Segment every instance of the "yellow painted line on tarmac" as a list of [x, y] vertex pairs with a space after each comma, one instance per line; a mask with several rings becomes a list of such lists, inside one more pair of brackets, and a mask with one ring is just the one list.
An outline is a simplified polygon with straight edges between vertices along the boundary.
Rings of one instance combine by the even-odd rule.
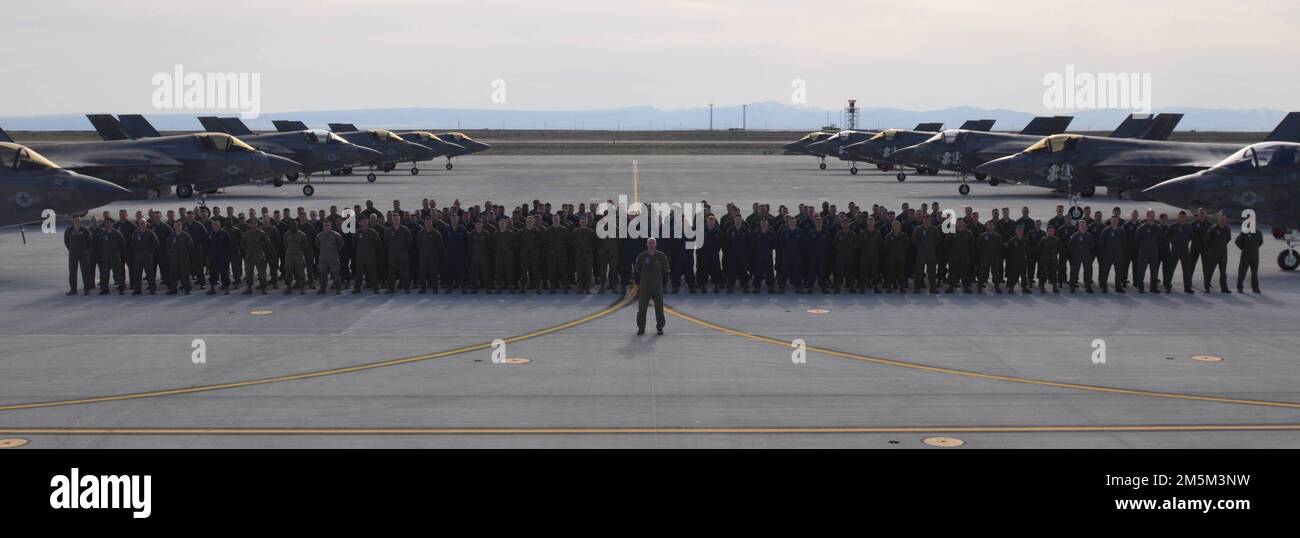
[[[869, 356], [810, 345], [805, 349], [827, 355], [864, 362], [965, 377], [1102, 393], [1244, 405], [1300, 409], [1300, 403], [1234, 398], [1100, 386], [986, 373]], [[789, 348], [791, 342], [721, 326], [695, 317], [672, 308], [664, 308], [669, 314], [694, 324], [728, 334], [752, 340]]]
[[[249, 380], [124, 394], [8, 405], [0, 406], [0, 412], [140, 399], [222, 390], [352, 373], [437, 359], [491, 348], [491, 342], [486, 342], [423, 355], [380, 361], [345, 367]], [[618, 310], [630, 303], [635, 294], [633, 290], [604, 309], [580, 318], [525, 334], [504, 338], [505, 343], [512, 343], [558, 332], [598, 319]]]
[[703, 427], [669, 428], [633, 427], [583, 428], [562, 427], [520, 428], [447, 428], [443, 427], [315, 428], [298, 427], [238, 428], [169, 427], [155, 428], [108, 427], [102, 428], [1, 428], [0, 435], [320, 435], [325, 436], [344, 435], [567, 435], [722, 434], [902, 434], [925, 433], [1059, 433], [1265, 431], [1300, 431], [1300, 424], [1267, 424], [1185, 424], [1066, 425], [1008, 426], [875, 426], [853, 427]]

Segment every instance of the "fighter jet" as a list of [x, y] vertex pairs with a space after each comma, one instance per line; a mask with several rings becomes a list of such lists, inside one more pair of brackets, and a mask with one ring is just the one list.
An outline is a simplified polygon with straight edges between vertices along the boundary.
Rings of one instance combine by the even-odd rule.
[[843, 152], [843, 147], [866, 140], [877, 134], [877, 131], [842, 130], [825, 139], [807, 144], [807, 150], [819, 154], [833, 156], [839, 159], [850, 163], [850, 173], [855, 175], [859, 172], [856, 164], [861, 158]]
[[[221, 118], [207, 116], [198, 118], [206, 131], [231, 134], [258, 150], [293, 160], [301, 164], [307, 183], [302, 189], [305, 196], [314, 195], [314, 189], [310, 183], [312, 173], [338, 169], [342, 166], [352, 166], [372, 162], [382, 157], [380, 152], [348, 142], [332, 132], [321, 130], [310, 130], [255, 134], [237, 117]], [[285, 179], [293, 183], [299, 179], [299, 172], [286, 174]], [[278, 187], [281, 179], [277, 178], [273, 181]]]
[[[990, 160], [1018, 152], [1045, 136], [1064, 132], [1073, 118], [1069, 116], [1036, 117], [1018, 134], [973, 131], [958, 129], [949, 129], [936, 134], [922, 143], [900, 149], [892, 154], [893, 159], [929, 168], [956, 172], [960, 177], [959, 192], [963, 195], [969, 194], [970, 188], [966, 181], [967, 175], [975, 172], [975, 167]], [[983, 181], [985, 175], [979, 172], [975, 179]], [[997, 185], [997, 178], [990, 178], [989, 185]], [[905, 174], [899, 180], [905, 180]]]
[[[433, 158], [442, 157], [447, 158], [447, 167], [449, 171], [452, 167], [450, 160], [453, 156], [465, 155], [481, 151], [482, 149], [472, 151], [468, 148], [457, 143], [451, 142], [439, 135], [426, 131], [406, 131], [397, 134], [407, 140], [428, 147], [433, 150]], [[412, 175], [418, 174], [417, 162], [412, 161]], [[490, 147], [469, 139], [467, 143]]]
[[[888, 171], [908, 165], [921, 173], [936, 175], [939, 171], [890, 158], [899, 149], [920, 143], [932, 137], [942, 129], [942, 123], [920, 124], [916, 130], [888, 129], [881, 131], [866, 141], [855, 143], [843, 148], [843, 152], [856, 156], [862, 160], [875, 163], [879, 170]], [[958, 129], [976, 131], [990, 131], [996, 120], [969, 120]], [[898, 177], [900, 182], [906, 178], [906, 174], [900, 170]]]
[[447, 162], [445, 166], [447, 170], [453, 169], [452, 158], [460, 156], [469, 155], [481, 152], [491, 148], [489, 144], [477, 141], [462, 133], [458, 132], [448, 132], [435, 134], [438, 138], [464, 148], [464, 150], [447, 156]]
[[[1174, 142], [1159, 140], [1118, 139], [1077, 135], [1058, 135], [1045, 138], [1016, 154], [984, 164], [978, 169], [984, 173], [1087, 197], [1094, 194], [1097, 186], [1105, 186], [1110, 194], [1117, 197], [1127, 193], [1134, 199], [1143, 199], [1142, 190], [1166, 179], [1193, 173], [1213, 166], [1239, 150], [1238, 144], [1186, 142]], [[1300, 113], [1292, 112], [1285, 117], [1265, 141], [1300, 142]]]
[[834, 133], [819, 131], [809, 133], [798, 140], [786, 144], [781, 147], [789, 154], [794, 154], [812, 156], [819, 159], [819, 168], [823, 170], [827, 168], [825, 161], [826, 154], [817, 153], [807, 148], [814, 143], [822, 141], [834, 135]]
[[[79, 215], [130, 195], [130, 191], [107, 181], [62, 169], [55, 164], [31, 149], [11, 142], [0, 142], [0, 226], [11, 226], [43, 221], [45, 210], [51, 210], [57, 215]], [[0, 138], [8, 139], [1, 129]]]
[[1208, 169], [1164, 181], [1143, 191], [1144, 195], [1164, 203], [1189, 210], [1204, 208], [1223, 212], [1233, 219], [1244, 219], [1246, 210], [1254, 211], [1256, 224], [1270, 224], [1275, 238], [1286, 241], [1286, 249], [1278, 255], [1277, 260], [1282, 270], [1293, 271], [1300, 267], [1300, 254], [1295, 247], [1300, 240], [1295, 231], [1300, 227], [1300, 144], [1288, 142], [1261, 142], [1241, 149]]
[[[91, 142], [33, 144], [29, 146], [65, 169], [106, 180], [131, 190], [138, 197], [152, 194], [161, 197], [164, 192], [174, 187], [178, 198], [190, 198], [196, 190], [208, 194], [225, 187], [241, 185], [254, 181], [267, 180], [300, 170], [301, 166], [292, 160], [258, 151], [232, 136], [222, 133], [200, 133], [196, 134]], [[128, 133], [115, 119], [108, 125], [117, 133]], [[103, 114], [92, 120], [104, 124]]]
[[[407, 141], [390, 131], [382, 129], [358, 130], [352, 124], [329, 124], [331, 132], [349, 142], [379, 152], [381, 156], [371, 161], [360, 163], [370, 167], [371, 172], [367, 176], [367, 181], [374, 182], [378, 179], [373, 170], [380, 169], [386, 172], [395, 169], [397, 163], [415, 160], [428, 160], [434, 152], [431, 148]], [[304, 123], [297, 121], [275, 120], [273, 124], [279, 132], [291, 132], [307, 130]], [[352, 175], [352, 166], [340, 166], [338, 170], [331, 170], [331, 175]]]

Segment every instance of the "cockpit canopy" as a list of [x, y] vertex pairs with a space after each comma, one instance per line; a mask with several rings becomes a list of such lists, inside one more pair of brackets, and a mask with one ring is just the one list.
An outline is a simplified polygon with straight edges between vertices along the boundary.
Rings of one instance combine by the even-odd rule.
[[1023, 151], [1025, 153], [1054, 153], [1067, 152], [1077, 150], [1079, 144], [1082, 139], [1082, 135], [1066, 134], [1058, 134], [1041, 139]]
[[1248, 146], [1230, 156], [1214, 166], [1213, 169], [1236, 171], [1253, 171], [1264, 168], [1276, 168], [1294, 166], [1300, 163], [1300, 144], [1280, 142], [1266, 142]]
[[201, 133], [194, 136], [200, 147], [208, 150], [228, 152], [256, 152], [256, 150], [242, 141], [235, 137], [224, 133]]
[[894, 140], [898, 135], [902, 131], [899, 129], [888, 129], [881, 131], [871, 138], [870, 140]]
[[403, 139], [390, 131], [383, 129], [377, 129], [369, 131], [373, 139], [381, 141], [386, 141], [401, 142]]
[[957, 129], [949, 129], [937, 133], [925, 142], [945, 143], [950, 144], [962, 141], [965, 137], [967, 132], [965, 130]]
[[346, 144], [347, 142], [336, 134], [329, 131], [318, 129], [312, 130], [304, 131], [304, 135], [308, 143], [317, 144]]
[[0, 169], [7, 169], [16, 171], [57, 169], [59, 167], [35, 151], [17, 144], [0, 142]]
[[832, 136], [830, 133], [822, 132], [813, 132], [808, 134], [801, 138], [802, 141], [815, 142], [824, 140]]

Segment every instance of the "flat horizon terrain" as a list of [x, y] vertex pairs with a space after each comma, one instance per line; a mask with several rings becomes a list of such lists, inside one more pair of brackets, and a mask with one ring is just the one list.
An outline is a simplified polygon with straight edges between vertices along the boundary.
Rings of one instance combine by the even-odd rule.
[[[239, 295], [66, 297], [66, 256], [61, 238], [28, 226], [25, 245], [17, 229], [0, 230], [0, 437], [30, 440], [25, 448], [448, 447], [742, 447], [930, 448], [928, 437], [958, 437], [964, 448], [1292, 448], [1300, 446], [1299, 275], [1281, 271], [1273, 260], [1284, 245], [1268, 236], [1260, 256], [1263, 294], [1225, 295], [1199, 293], [1185, 294], [879, 295], [667, 295], [671, 310], [665, 336], [634, 336], [635, 309], [613, 295]], [[297, 188], [241, 187], [207, 198], [207, 204], [238, 209], [349, 206], [372, 198], [378, 207], [418, 207], [422, 198], [478, 204], [488, 200], [510, 207], [532, 199], [580, 203], [635, 195], [643, 201], [733, 203], [866, 205], [938, 202], [945, 208], [1028, 208], [1046, 221], [1062, 198], [1032, 186], [972, 184], [972, 195], [960, 196], [952, 176], [910, 176], [905, 183], [871, 168], [850, 176], [846, 163], [832, 161], [824, 172], [811, 157], [772, 155], [520, 155], [497, 150], [510, 143], [483, 135], [495, 149], [458, 160], [451, 172], [434, 163], [416, 177], [399, 168], [370, 185], [360, 176], [312, 180], [317, 195], [305, 199]], [[1083, 201], [1101, 210], [1174, 207], [1098, 196]], [[195, 202], [172, 199], [112, 203], [109, 211], [192, 206]], [[507, 357], [529, 359], [525, 365], [493, 364], [489, 342], [507, 340]], [[793, 363], [789, 343], [799, 338], [808, 344], [806, 365]], [[195, 338], [206, 341], [206, 364], [190, 361]], [[1092, 362], [1096, 339], [1105, 340], [1106, 363]], [[1230, 247], [1229, 274], [1235, 286], [1237, 249]]]

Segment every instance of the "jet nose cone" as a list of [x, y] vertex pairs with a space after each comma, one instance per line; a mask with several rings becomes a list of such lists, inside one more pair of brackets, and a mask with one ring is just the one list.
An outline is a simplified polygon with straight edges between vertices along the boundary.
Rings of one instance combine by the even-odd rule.
[[84, 207], [74, 208], [68, 212], [77, 213], [101, 207], [131, 195], [131, 191], [113, 183], [93, 177], [69, 172], [69, 180], [78, 200]]
[[1196, 181], [1202, 174], [1198, 173], [1167, 180], [1144, 190], [1142, 194], [1164, 203], [1178, 207], [1188, 207], [1196, 195]]
[[301, 172], [303, 168], [301, 164], [293, 160], [283, 157], [267, 154], [267, 160], [271, 173], [271, 177], [276, 177]]

